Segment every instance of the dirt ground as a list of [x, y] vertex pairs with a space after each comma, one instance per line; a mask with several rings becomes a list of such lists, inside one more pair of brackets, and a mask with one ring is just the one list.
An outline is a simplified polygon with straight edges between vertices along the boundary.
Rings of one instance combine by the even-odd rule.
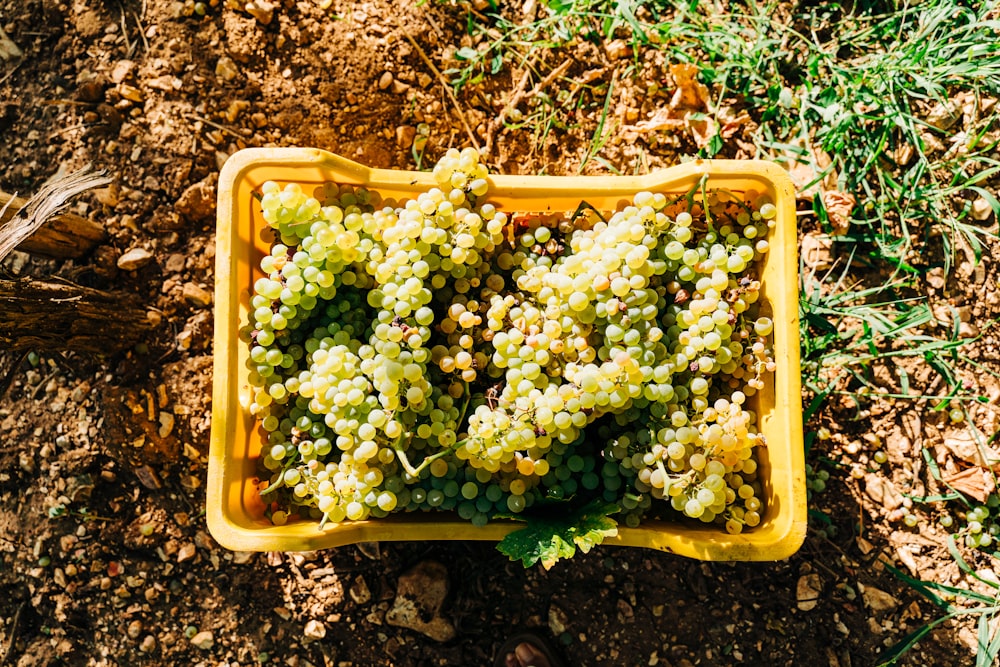
[[[915, 577], [957, 584], [962, 580], [930, 511], [915, 529], [900, 521], [911, 499], [935, 491], [919, 453], [923, 444], [957, 438], [960, 430], [911, 402], [832, 402], [805, 427], [811, 433], [825, 425], [832, 436], [813, 445], [830, 477], [827, 490], [813, 497], [814, 516], [828, 518], [838, 530], [817, 533], [818, 520], [798, 555], [778, 563], [701, 563], [649, 550], [603, 547], [546, 571], [510, 562], [489, 543], [386, 543], [295, 554], [230, 553], [213, 542], [204, 523], [206, 459], [210, 426], [215, 183], [225, 157], [247, 146], [308, 146], [326, 149], [373, 167], [417, 168], [411, 145], [421, 123], [427, 123], [426, 169], [447, 147], [491, 142], [490, 165], [504, 173], [576, 173], [590, 147], [594, 118], [540, 138], [493, 123], [519, 82], [507, 69], [458, 95], [461, 115], [422, 53], [441, 70], [456, 64], [449, 54], [468, 41], [465, 10], [444, 3], [335, 2], [325, 12], [314, 0], [279, 0], [269, 24], [241, 10], [209, 5], [203, 18], [182, 2], [85, 0], [0, 0], [0, 25], [25, 55], [0, 64], [0, 189], [30, 195], [51, 175], [90, 163], [114, 176], [113, 186], [78, 198], [72, 210], [105, 226], [109, 241], [83, 260], [57, 263], [16, 253], [2, 267], [9, 275], [62, 276], [98, 288], [137, 295], [160, 317], [141, 345], [105, 359], [51, 351], [22, 360], [0, 402], [0, 665], [487, 665], [504, 639], [517, 629], [537, 628], [556, 637], [571, 665], [819, 665], [863, 667], [939, 612], [881, 565], [885, 559]], [[924, 286], [938, 302], [954, 307], [982, 337], [965, 354], [996, 371], [997, 337], [990, 325], [1000, 313], [989, 253], [979, 267], [963, 262], [948, 281], [930, 274]], [[440, 613], [455, 629], [454, 638], [444, 642], [386, 622], [402, 576], [417, 564], [445, 563], [450, 590]], [[565, 76], [622, 82], [611, 112], [625, 126], [655, 109], [643, 76], [665, 80], [664, 65], [651, 55], [641, 75], [633, 75], [616, 47], [577, 46]], [[599, 155], [626, 173], [666, 166], [693, 150], [689, 136], [666, 134], [610, 138]], [[971, 665], [976, 638], [971, 623], [948, 622], [903, 658], [901, 665]], [[1000, 389], [994, 377], [969, 367], [968, 387], [997, 401]], [[135, 248], [150, 252], [142, 266], [119, 269], [118, 258]], [[976, 407], [972, 416], [986, 425], [998, 419], [993, 404]], [[887, 464], [868, 459], [873, 437], [886, 444]], [[737, 135], [721, 156], [746, 157]], [[602, 174], [606, 167], [592, 159], [585, 171]], [[986, 556], [970, 556], [978, 569], [991, 566]], [[915, 365], [913, 387], [926, 388]]]

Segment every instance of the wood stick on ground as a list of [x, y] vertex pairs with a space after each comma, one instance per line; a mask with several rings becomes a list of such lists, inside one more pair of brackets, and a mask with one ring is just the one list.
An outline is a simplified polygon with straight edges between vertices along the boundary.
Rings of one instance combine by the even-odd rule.
[[489, 153], [492, 149], [492, 145], [496, 134], [502, 125], [508, 113], [526, 99], [530, 100], [546, 89], [554, 81], [565, 74], [572, 64], [573, 60], [566, 60], [548, 74], [527, 93], [525, 93], [526, 84], [530, 74], [537, 60], [537, 58], [529, 64], [514, 94], [497, 117], [491, 122], [486, 144], [486, 152]]
[[0, 663], [0, 667], [3, 667], [9, 663], [14, 649], [21, 618], [27, 605], [26, 601], [20, 604], [12, 622], [8, 637], [6, 651]]
[[[85, 218], [69, 213], [61, 213], [53, 216], [30, 236], [18, 245], [16, 249], [29, 253], [57, 259], [71, 259], [83, 256], [105, 240], [107, 236], [102, 226]], [[15, 213], [27, 204], [27, 200], [0, 192], [0, 228], [13, 217]]]
[[419, 44], [407, 33], [403, 31], [403, 35], [417, 51], [420, 57], [427, 66], [434, 74], [444, 88], [446, 93], [452, 102], [459, 118], [473, 146], [479, 151], [480, 145], [471, 127], [468, 122], [457, 98], [454, 94], [449, 83], [433, 63]]
[[523, 96], [535, 64], [534, 60], [526, 66], [524, 72], [515, 88], [500, 113], [491, 121], [489, 125], [485, 142], [484, 152], [487, 156], [491, 154], [496, 133], [497, 133], [504, 122], [509, 112], [519, 104]]
[[[7, 218], [5, 214], [21, 202], [15, 198], [8, 198], [0, 212], [0, 218], [4, 221], [0, 225], [0, 261], [33, 235], [48, 220], [58, 213], [68, 202], [71, 198], [89, 189], [106, 185], [112, 181], [102, 172], [92, 172], [89, 166], [48, 183], [36, 194], [21, 205], [15, 214]], [[85, 239], [92, 238], [97, 235], [92, 225], [81, 223], [81, 218], [64, 218], [60, 232], [65, 240], [67, 231], [72, 232], [77, 229]], [[60, 236], [50, 234], [51, 246], [66, 248], [67, 243], [54, 241]], [[102, 229], [98, 241], [104, 239]], [[42, 248], [46, 247], [45, 242], [41, 244]]]
[[61, 350], [103, 355], [116, 353], [129, 348], [138, 342], [151, 326], [146, 309], [138, 298], [127, 294], [106, 292], [55, 280], [36, 280], [30, 279], [0, 280], [0, 345], [14, 352], [33, 350], [40, 352]]

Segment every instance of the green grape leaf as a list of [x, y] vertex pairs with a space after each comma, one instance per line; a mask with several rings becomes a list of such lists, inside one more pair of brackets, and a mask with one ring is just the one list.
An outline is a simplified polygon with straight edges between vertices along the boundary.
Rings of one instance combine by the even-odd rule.
[[547, 571], [560, 559], [573, 557], [578, 549], [587, 554], [594, 546], [601, 544], [606, 537], [618, 535], [618, 523], [610, 516], [620, 510], [618, 506], [596, 500], [562, 517], [540, 516], [529, 517], [525, 527], [506, 536], [498, 545], [498, 550], [514, 561], [520, 560], [526, 568], [540, 562]]

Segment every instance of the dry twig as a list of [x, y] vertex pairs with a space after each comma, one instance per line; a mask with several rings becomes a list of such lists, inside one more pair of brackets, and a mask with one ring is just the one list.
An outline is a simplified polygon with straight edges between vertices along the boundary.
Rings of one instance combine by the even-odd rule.
[[8, 638], [6, 651], [0, 663], [0, 667], [2, 667], [8, 663], [13, 652], [17, 635], [18, 627], [24, 611], [27, 606], [27, 601], [20, 604], [13, 620]]
[[113, 180], [102, 172], [93, 172], [89, 165], [84, 168], [48, 183], [36, 194], [28, 200], [27, 204], [12, 218], [0, 226], [0, 262], [48, 220], [63, 208], [71, 198], [87, 190], [109, 184]]
[[427, 66], [434, 74], [441, 84], [453, 104], [457, 114], [473, 146], [479, 151], [480, 146], [471, 127], [468, 122], [458, 100], [454, 94], [449, 83], [438, 69], [433, 63], [419, 44], [407, 33], [403, 31], [403, 35], [417, 51], [420, 57]]
[[542, 92], [557, 79], [563, 76], [572, 64], [573, 60], [566, 60], [554, 69], [532, 88], [530, 92], [525, 93], [526, 84], [537, 60], [537, 57], [528, 66], [526, 71], [514, 93], [499, 115], [490, 123], [485, 149], [488, 154], [491, 150], [495, 136], [510, 111], [515, 108], [523, 101], [532, 99]]

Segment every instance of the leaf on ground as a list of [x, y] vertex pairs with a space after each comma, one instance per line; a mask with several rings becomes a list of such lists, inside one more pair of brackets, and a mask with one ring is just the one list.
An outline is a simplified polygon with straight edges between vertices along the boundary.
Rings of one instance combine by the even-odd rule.
[[786, 168], [796, 188], [796, 195], [798, 199], [811, 202], [815, 194], [836, 189], [837, 181], [837, 175], [832, 166], [832, 159], [826, 152], [814, 146], [805, 140], [801, 138], [790, 143], [798, 150], [785, 150], [780, 155], [786, 163]]
[[[669, 68], [676, 88], [667, 107], [658, 109], [647, 119], [622, 128], [626, 139], [633, 139], [642, 133], [664, 130], [669, 131], [689, 131], [699, 148], [704, 148], [717, 133], [717, 122], [708, 114], [710, 97], [709, 88], [696, 79], [700, 69], [694, 64], [675, 64]], [[749, 117], [745, 119], [738, 116], [733, 119], [734, 124], [729, 133], [734, 133]]]
[[969, 497], [976, 499], [981, 503], [986, 503], [990, 495], [995, 489], [995, 484], [993, 480], [993, 475], [978, 467], [972, 467], [953, 473], [945, 473], [942, 478], [945, 484]]
[[823, 204], [835, 234], [844, 234], [849, 230], [850, 224], [850, 214], [856, 204], [856, 198], [852, 194], [834, 190], [828, 190], [823, 193], [822, 198]]
[[660, 108], [648, 119], [626, 127], [629, 129], [640, 132], [647, 132], [661, 130], [670, 130], [683, 129], [685, 125], [684, 119], [674, 117], [671, 108]]
[[833, 247], [833, 241], [828, 235], [811, 232], [806, 232], [802, 238], [800, 253], [806, 267], [818, 271], [825, 271], [833, 265], [832, 251]]
[[721, 124], [720, 135], [725, 139], [730, 139], [747, 126], [755, 127], [752, 118], [746, 110], [740, 110], [737, 112], [732, 106], [722, 106], [717, 113], [717, 119]]
[[1000, 452], [995, 447], [985, 444], [986, 438], [981, 432], [973, 433], [970, 427], [963, 429], [957, 429], [944, 435], [943, 444], [952, 455], [959, 459], [983, 468], [989, 468], [1000, 469]]
[[524, 566], [529, 567], [539, 562], [548, 570], [561, 559], [573, 557], [577, 550], [587, 553], [607, 537], [617, 535], [618, 531], [617, 522], [609, 516], [619, 511], [618, 505], [595, 501], [561, 518], [541, 517], [529, 517], [525, 527], [506, 536], [498, 545], [497, 549], [513, 560], [521, 560]]
[[674, 81], [676, 88], [669, 105], [673, 109], [684, 109], [702, 111], [707, 111], [709, 107], [709, 91], [707, 87], [696, 79], [700, 69], [694, 64], [687, 63], [670, 65], [670, 73]]

